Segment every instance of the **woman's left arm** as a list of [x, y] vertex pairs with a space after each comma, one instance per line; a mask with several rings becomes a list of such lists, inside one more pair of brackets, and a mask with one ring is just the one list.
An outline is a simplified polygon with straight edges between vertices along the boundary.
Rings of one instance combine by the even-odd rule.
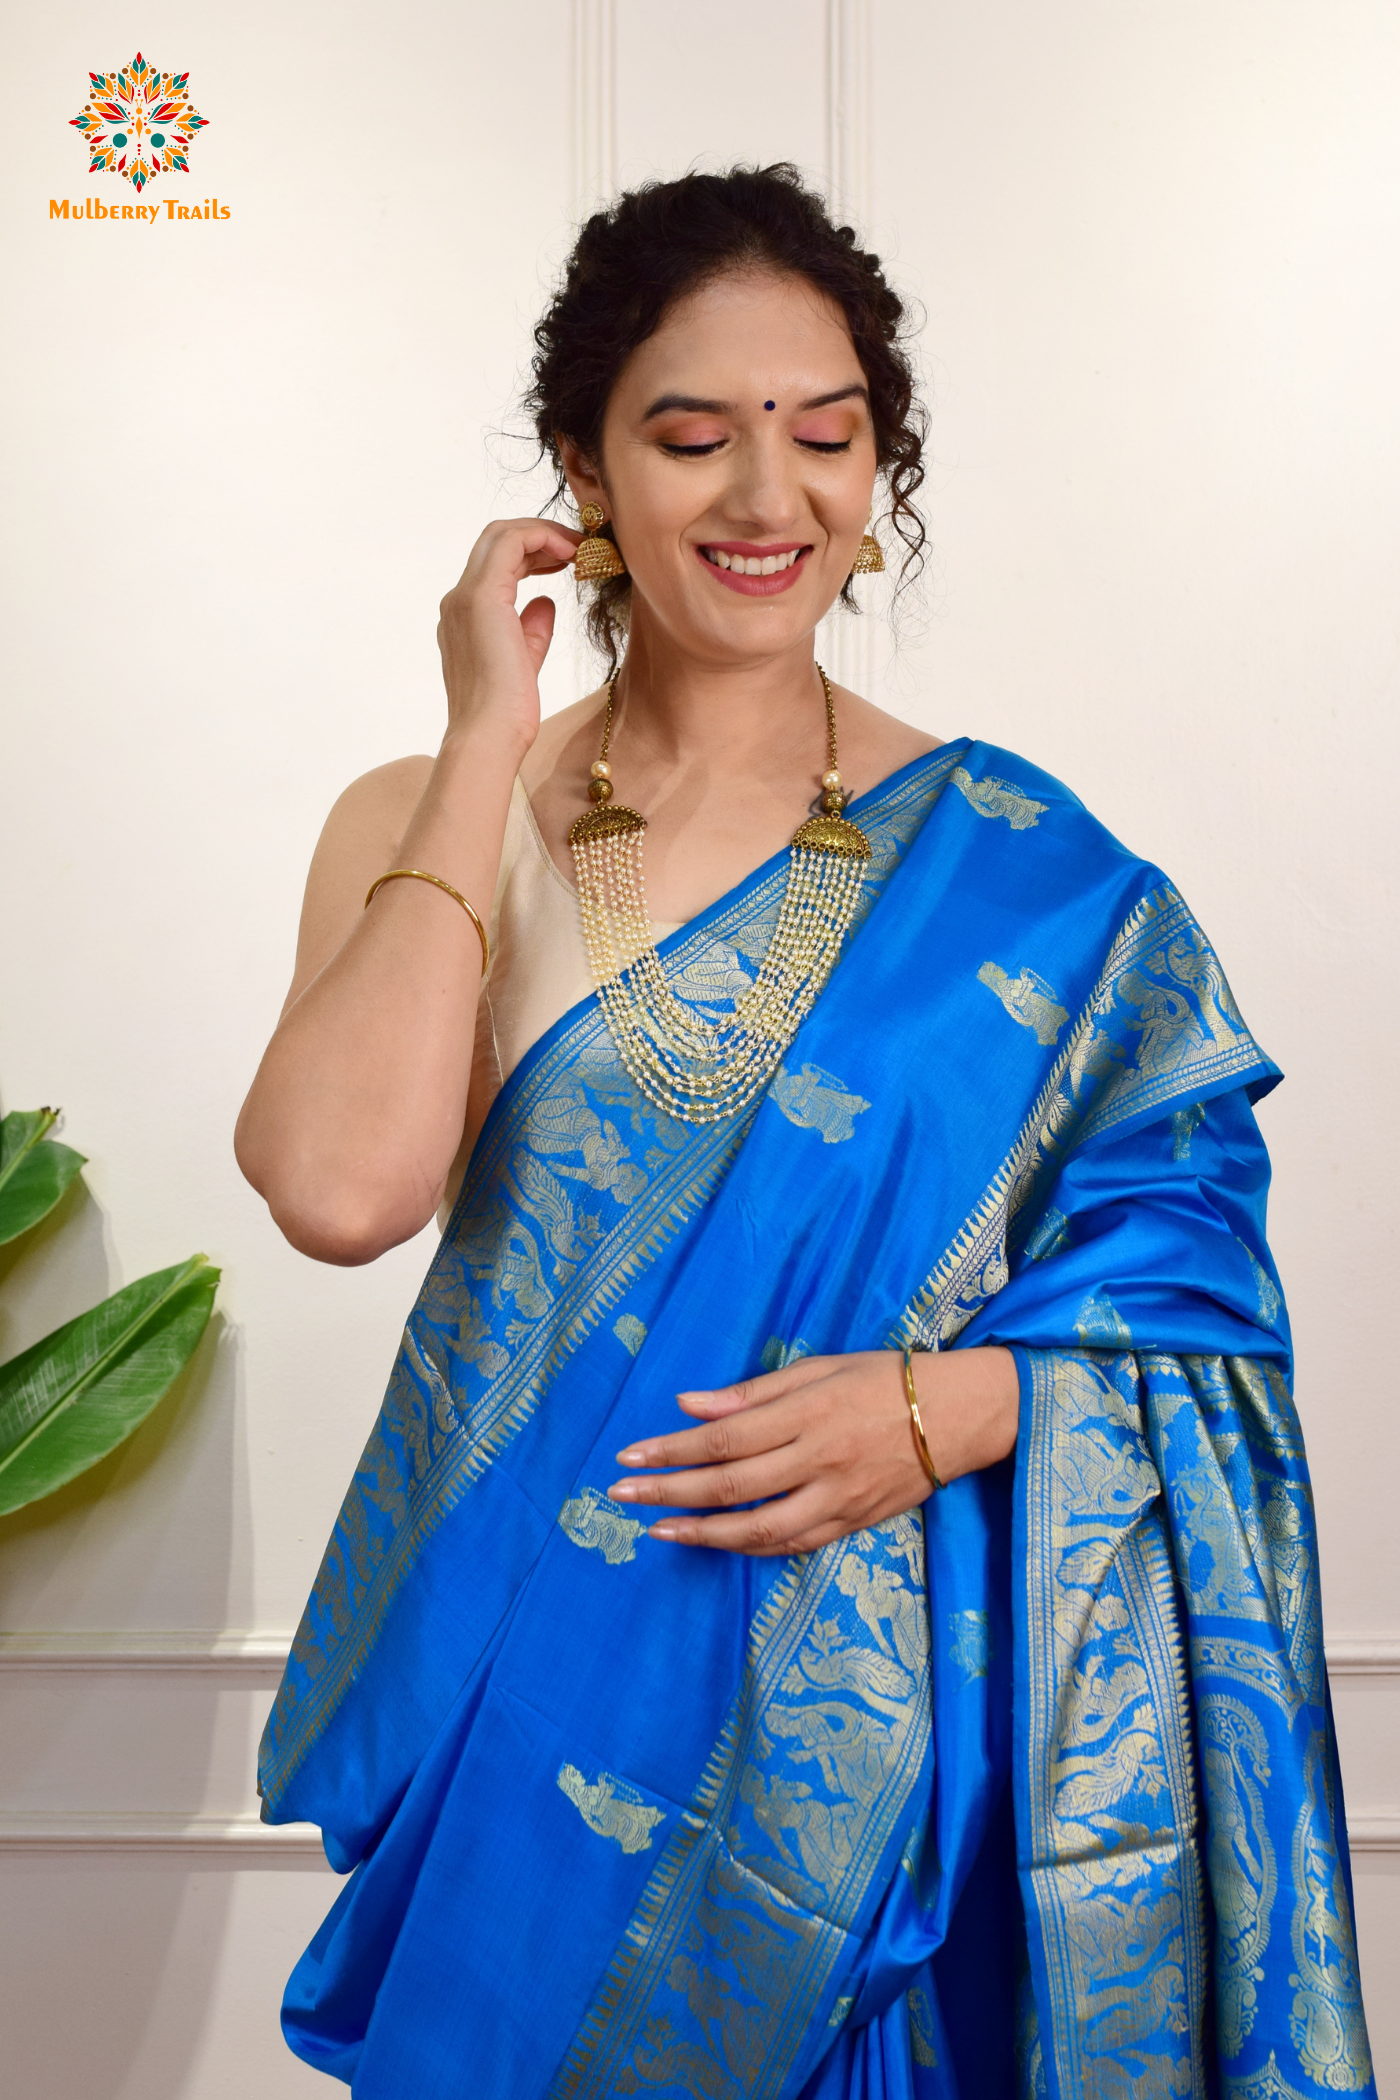
[[[679, 1394], [681, 1409], [702, 1418], [702, 1426], [635, 1444], [617, 1455], [626, 1467], [681, 1469], [619, 1480], [607, 1492], [617, 1502], [731, 1512], [709, 1516], [664, 1516], [650, 1528], [654, 1538], [770, 1557], [810, 1551], [921, 1504], [932, 1491], [916, 1443], [899, 1350], [798, 1359], [781, 1370], [714, 1391]], [[943, 1483], [996, 1463], [1012, 1453], [1017, 1433], [1020, 1385], [1012, 1352], [992, 1345], [939, 1354], [919, 1353], [912, 1358], [919, 1409], [933, 1464]]]

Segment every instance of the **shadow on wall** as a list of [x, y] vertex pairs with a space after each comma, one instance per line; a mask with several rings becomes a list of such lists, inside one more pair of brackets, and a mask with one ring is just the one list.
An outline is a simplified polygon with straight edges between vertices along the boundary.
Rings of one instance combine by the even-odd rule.
[[[197, 1862], [125, 1843], [104, 1855], [18, 1852], [7, 1861], [4, 1936], [15, 1936], [0, 1965], [6, 2089], [27, 2100], [184, 2100], [222, 1957], [237, 1876], [219, 1861]], [[223, 1628], [248, 1624], [248, 1576], [234, 1573], [234, 1539], [248, 1537], [248, 1484], [241, 1446], [241, 1335], [216, 1312], [193, 1357], [164, 1399], [124, 1445], [53, 1495], [0, 1519], [0, 1626], [41, 1648], [46, 1634], [81, 1649], [85, 1635], [172, 1634], [197, 1648]], [[98, 1640], [84, 1666], [6, 1670], [0, 1708], [0, 1817], [62, 1826], [66, 1817], [178, 1818], [249, 1813], [260, 1688], [178, 1664], [153, 1668], [103, 1662]], [[91, 1195], [77, 1184], [46, 1222], [0, 1261], [5, 1300], [0, 1357], [8, 1357], [114, 1288], [107, 1221]]]
[[0, 1361], [6, 1361], [117, 1288], [113, 1279], [116, 1261], [108, 1218], [80, 1176], [41, 1222], [0, 1248]]

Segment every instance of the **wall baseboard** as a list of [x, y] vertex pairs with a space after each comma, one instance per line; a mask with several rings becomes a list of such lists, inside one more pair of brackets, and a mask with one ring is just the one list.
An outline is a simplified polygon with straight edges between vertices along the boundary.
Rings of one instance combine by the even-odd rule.
[[168, 1672], [176, 1674], [211, 1673], [226, 1680], [274, 1684], [286, 1664], [292, 1635], [282, 1632], [151, 1630], [130, 1631], [0, 1633], [0, 1672], [61, 1673], [67, 1672], [116, 1673]]
[[1351, 1851], [1355, 1854], [1378, 1853], [1400, 1853], [1400, 1808], [1367, 1813], [1363, 1812], [1348, 1819], [1348, 1836]]
[[173, 1856], [212, 1855], [219, 1863], [236, 1866], [293, 1859], [328, 1869], [318, 1828], [309, 1824], [267, 1825], [252, 1816], [186, 1816], [149, 1812], [51, 1812], [43, 1813], [11, 1813], [0, 1815], [0, 1855], [71, 1855], [150, 1854]]
[[1385, 1675], [1400, 1674], [1400, 1636], [1365, 1636], [1328, 1639], [1325, 1645], [1329, 1673], [1333, 1676], [1356, 1675]]
[[[100, 1631], [0, 1633], [0, 1671], [117, 1673], [155, 1671], [214, 1673], [229, 1678], [261, 1681], [283, 1669], [292, 1643], [288, 1632], [170, 1630], [150, 1629], [135, 1631]], [[1327, 1661], [1332, 1676], [1400, 1676], [1400, 1635], [1335, 1636], [1326, 1642]]]
[[[193, 1858], [232, 1868], [296, 1861], [330, 1871], [316, 1827], [308, 1824], [266, 1825], [253, 1816], [184, 1816], [156, 1813], [52, 1812], [0, 1814], [0, 1856], [146, 1856]], [[1400, 1809], [1359, 1814], [1348, 1823], [1353, 1854], [1400, 1853]]]

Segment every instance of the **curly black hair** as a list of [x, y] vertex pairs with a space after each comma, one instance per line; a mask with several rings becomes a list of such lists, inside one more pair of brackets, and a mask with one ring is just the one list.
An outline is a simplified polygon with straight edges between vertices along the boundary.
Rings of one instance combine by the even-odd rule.
[[[878, 466], [887, 479], [890, 525], [904, 545], [901, 589], [922, 565], [927, 531], [913, 499], [924, 478], [923, 451], [927, 421], [903, 343], [904, 305], [883, 274], [879, 257], [860, 248], [853, 228], [835, 225], [824, 203], [791, 164], [780, 163], [643, 184], [587, 219], [568, 259], [561, 284], [534, 332], [533, 380], [524, 401], [556, 478], [552, 502], [568, 494], [558, 443], [565, 436], [596, 462], [611, 389], [631, 352], [653, 334], [676, 301], [723, 270], [761, 266], [806, 279], [835, 302], [845, 317], [869, 390]], [[631, 581], [624, 575], [597, 586], [586, 615], [589, 634], [615, 671], [628, 622]], [[855, 607], [849, 582], [841, 600]]]

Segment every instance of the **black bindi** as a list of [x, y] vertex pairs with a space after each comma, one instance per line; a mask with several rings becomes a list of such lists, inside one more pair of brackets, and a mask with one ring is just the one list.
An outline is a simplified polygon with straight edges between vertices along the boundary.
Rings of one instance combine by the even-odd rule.
[[774, 410], [776, 405], [775, 402], [770, 400], [771, 401], [766, 401], [764, 405], [765, 409], [770, 411]]

